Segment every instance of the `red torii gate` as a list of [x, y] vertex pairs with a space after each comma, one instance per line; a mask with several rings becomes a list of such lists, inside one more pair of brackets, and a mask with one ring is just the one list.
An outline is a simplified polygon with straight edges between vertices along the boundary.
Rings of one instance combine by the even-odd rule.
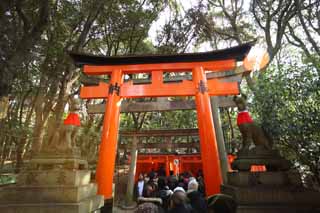
[[[246, 57], [251, 48], [254, 43], [248, 43], [243, 45], [227, 49], [210, 52], [173, 55], [126, 56], [112, 57], [105, 57], [70, 53], [76, 64], [83, 67], [83, 72], [88, 75], [111, 75], [109, 83], [100, 82], [98, 86], [85, 86], [81, 87], [80, 97], [84, 99], [90, 99], [97, 98], [108, 99], [105, 112], [96, 177], [98, 185], [98, 193], [104, 196], [106, 200], [112, 199], [113, 174], [114, 170], [117, 145], [120, 107], [122, 98], [162, 97], [167, 96], [195, 96], [200, 140], [200, 147], [206, 191], [206, 195], [209, 196], [220, 192], [220, 186], [222, 182], [219, 157], [211, 111], [210, 96], [233, 95], [239, 94], [239, 87], [238, 82], [223, 82], [217, 79], [207, 79], [205, 75], [206, 71], [217, 72], [233, 70], [237, 69], [237, 62], [244, 62], [241, 66], [243, 70], [248, 70]], [[192, 72], [192, 81], [188, 81], [184, 80], [180, 82], [168, 83], [163, 82], [163, 72]], [[125, 74], [136, 74], [139, 73], [147, 73], [151, 74], [151, 84], [144, 84], [134, 85], [132, 81], [124, 82], [123, 78]]]

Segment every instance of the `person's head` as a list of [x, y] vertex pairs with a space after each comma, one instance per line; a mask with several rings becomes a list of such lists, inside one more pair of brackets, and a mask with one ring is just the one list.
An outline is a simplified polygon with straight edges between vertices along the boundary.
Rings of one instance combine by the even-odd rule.
[[183, 174], [180, 173], [178, 178], [180, 183], [180, 180], [182, 183], [184, 178]]
[[143, 197], [149, 198], [147, 197], [152, 197], [154, 191], [153, 187], [149, 184], [148, 183], [145, 187], [143, 194]]
[[144, 177], [142, 173], [140, 173], [139, 176], [138, 180], [140, 181], [144, 180]]
[[178, 206], [186, 204], [188, 201], [188, 199], [185, 192], [180, 190], [178, 190], [174, 192], [171, 197], [170, 202], [170, 207], [173, 208], [177, 207]]
[[178, 188], [177, 186], [174, 190], [174, 192], [181, 191], [185, 193], [185, 191], [183, 187], [178, 186]]
[[185, 179], [186, 178], [188, 178], [192, 177], [192, 173], [190, 171], [186, 171], [184, 174]]
[[157, 213], [159, 212], [159, 208], [156, 204], [149, 202], [144, 203], [140, 204], [135, 212], [136, 213]]
[[192, 179], [188, 184], [188, 192], [194, 191], [198, 191], [199, 184], [198, 183], [195, 179]]
[[172, 170], [169, 171], [170, 176], [174, 175], [174, 171]]
[[155, 173], [153, 172], [152, 171], [149, 175], [150, 180], [153, 180], [155, 177]]
[[237, 204], [236, 202], [231, 196], [223, 194], [218, 194], [208, 198], [208, 212], [211, 213], [235, 213], [237, 208]]
[[159, 190], [165, 189], [166, 185], [167, 185], [166, 180], [164, 177], [159, 177], [158, 180], [158, 186]]

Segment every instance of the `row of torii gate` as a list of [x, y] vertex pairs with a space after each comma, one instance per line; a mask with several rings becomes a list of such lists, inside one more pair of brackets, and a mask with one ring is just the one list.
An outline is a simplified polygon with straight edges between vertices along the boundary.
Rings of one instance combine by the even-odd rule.
[[[106, 99], [105, 111], [96, 176], [98, 187], [98, 193], [104, 196], [105, 200], [113, 199], [113, 177], [117, 147], [121, 101], [125, 98], [163, 97], [178, 96], [194, 96], [197, 114], [200, 142], [200, 149], [207, 196], [213, 195], [219, 193], [222, 180], [220, 161], [211, 109], [210, 96], [220, 96], [235, 95], [239, 94], [239, 82], [226, 82], [221, 78], [216, 78], [208, 79], [207, 75], [211, 73], [215, 74], [223, 72], [244, 73], [252, 71], [256, 61], [254, 56], [251, 60], [248, 55], [250, 50], [255, 43], [251, 42], [238, 46], [222, 50], [200, 53], [192, 53], [173, 55], [124, 56], [110, 57], [97, 56], [72, 53], [71, 56], [77, 65], [83, 67], [83, 72], [87, 75], [110, 75], [109, 83], [101, 82], [96, 86], [85, 86], [81, 87], [80, 97], [84, 99]], [[163, 77], [165, 72], [187, 72], [192, 75], [192, 79], [175, 82], [165, 83]], [[131, 81], [124, 82], [124, 75], [146, 73], [151, 75], [151, 81], [147, 84], [135, 84]], [[265, 54], [259, 67], [263, 67], [269, 61]]]

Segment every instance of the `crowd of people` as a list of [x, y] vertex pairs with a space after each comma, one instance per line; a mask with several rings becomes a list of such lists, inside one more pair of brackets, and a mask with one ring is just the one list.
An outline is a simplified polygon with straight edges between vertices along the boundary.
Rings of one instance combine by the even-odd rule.
[[[139, 205], [136, 211], [138, 213], [197, 213], [224, 212], [226, 213], [233, 212], [236, 207], [235, 202], [232, 204], [232, 198], [229, 199], [231, 202], [226, 202], [227, 206], [220, 205], [218, 208], [211, 206], [205, 198], [205, 189], [202, 172], [200, 170], [195, 177], [191, 172], [185, 172], [178, 175], [174, 175], [173, 171], [170, 171], [170, 175], [166, 177], [162, 169], [160, 168], [158, 172], [152, 171], [148, 174], [140, 174], [137, 182], [135, 186], [135, 197]], [[217, 200], [215, 197], [210, 200]], [[220, 207], [221, 211], [218, 211]]]

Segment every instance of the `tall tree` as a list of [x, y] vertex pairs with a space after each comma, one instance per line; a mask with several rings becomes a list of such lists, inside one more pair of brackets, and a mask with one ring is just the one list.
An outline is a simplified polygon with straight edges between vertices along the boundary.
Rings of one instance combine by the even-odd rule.
[[286, 37], [289, 43], [302, 50], [305, 56], [306, 62], [311, 62], [317, 69], [320, 74], [320, 12], [320, 2], [315, 0], [301, 1], [303, 0], [294, 0], [297, 9], [297, 13], [293, 20], [288, 24], [289, 33], [286, 34]]
[[269, 52], [270, 61], [272, 61], [275, 56], [281, 48], [286, 31], [289, 23], [293, 18], [296, 15], [297, 9], [296, 5], [293, 0], [288, 0], [284, 1], [280, 0], [279, 1], [269, 0], [253, 0], [251, 6], [251, 11], [254, 18], [259, 28], [263, 30], [264, 35], [267, 46], [268, 54]]
[[47, 26], [49, 19], [51, 9], [53, 5], [54, 1], [40, 1], [24, 0], [8, 1], [1, 1], [0, 8], [1, 13], [0, 20], [1, 29], [0, 30], [0, 65], [1, 69], [0, 76], [0, 98], [9, 94], [12, 88], [13, 81], [22, 73], [24, 73], [22, 68], [24, 63], [28, 63], [31, 59], [32, 51], [39, 42], [42, 35]]

